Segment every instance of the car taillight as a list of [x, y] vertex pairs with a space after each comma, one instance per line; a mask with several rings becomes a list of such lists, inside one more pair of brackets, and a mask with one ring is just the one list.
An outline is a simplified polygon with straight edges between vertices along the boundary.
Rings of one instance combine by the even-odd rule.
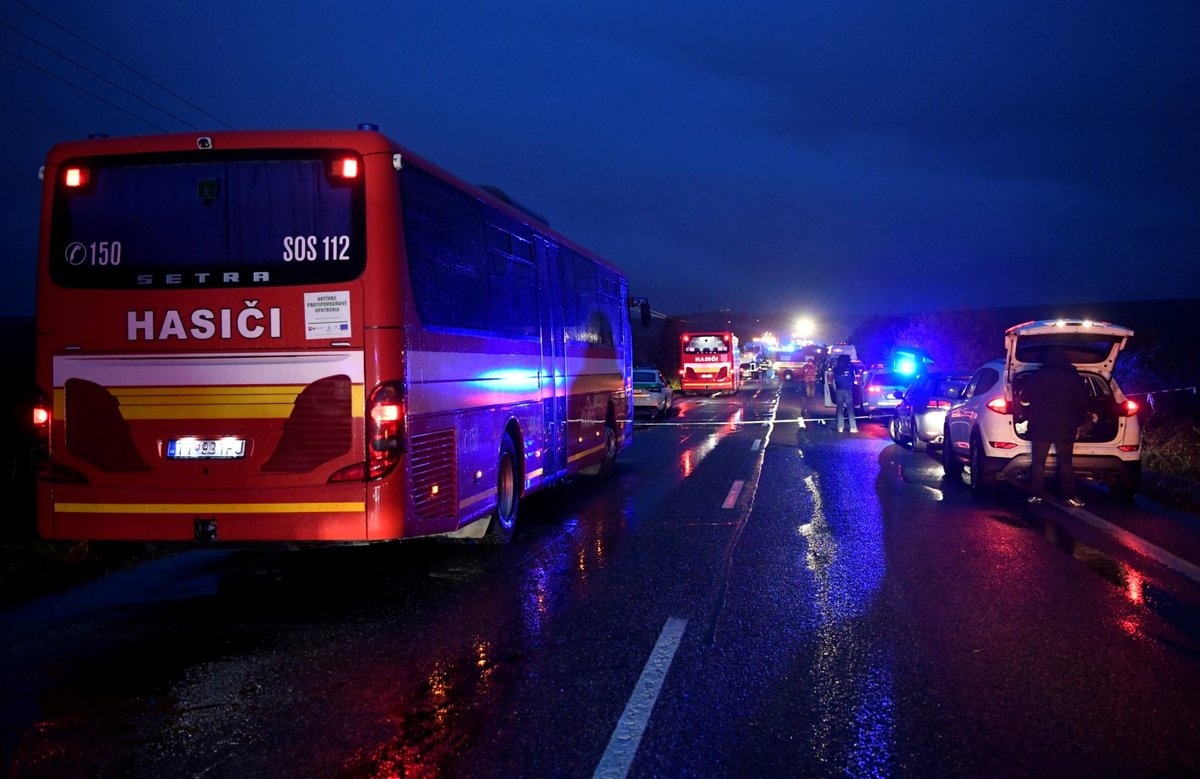
[[950, 408], [951, 403], [947, 400], [939, 399], [931, 399], [928, 403], [928, 408], [935, 409], [946, 409]]
[[1119, 404], [1118, 409], [1119, 416], [1128, 417], [1136, 416], [1139, 410], [1139, 405], [1134, 401], [1130, 399], [1126, 399], [1123, 403]]
[[875, 393], [882, 392], [882, 387], [878, 385], [872, 384], [866, 387], [866, 390], [871, 393]]
[[994, 412], [1002, 414], [1007, 414], [1011, 413], [1009, 401], [1001, 396], [993, 399], [986, 404], [988, 409]]
[[336, 471], [330, 478], [330, 482], [341, 482], [378, 479], [384, 477], [395, 468], [404, 450], [404, 409], [401, 385], [396, 382], [376, 386], [368, 400], [366, 412], [366, 461]]

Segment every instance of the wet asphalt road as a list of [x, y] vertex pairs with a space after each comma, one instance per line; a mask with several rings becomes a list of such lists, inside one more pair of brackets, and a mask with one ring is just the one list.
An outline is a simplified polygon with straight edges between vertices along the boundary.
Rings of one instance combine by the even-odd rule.
[[[1177, 776], [1200, 774], [1200, 583], [1116, 534], [1049, 504], [1030, 511], [1016, 489], [981, 498], [944, 479], [935, 459], [891, 445], [880, 423], [863, 422], [858, 435], [838, 434], [815, 419], [830, 413], [771, 383], [753, 385], [735, 398], [687, 398], [663, 424], [641, 423], [613, 481], [586, 480], [525, 502], [518, 537], [503, 549], [427, 540], [379, 547], [264, 554], [209, 550], [174, 555], [0, 615], [2, 762], [7, 776], [914, 776]], [[1102, 490], [1086, 490], [1087, 511], [1195, 564], [1200, 562], [1195, 516], [1175, 514], [1142, 499], [1132, 508], [1112, 503]]]

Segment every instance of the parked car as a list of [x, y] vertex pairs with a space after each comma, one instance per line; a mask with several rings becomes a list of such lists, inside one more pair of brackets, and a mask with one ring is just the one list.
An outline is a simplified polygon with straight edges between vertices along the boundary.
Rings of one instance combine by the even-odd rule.
[[656, 418], [662, 418], [669, 414], [673, 406], [673, 392], [670, 384], [656, 367], [635, 367], [633, 371], [633, 401], [635, 414], [640, 411], [649, 412]]
[[[1133, 330], [1107, 323], [1075, 320], [1045, 320], [1016, 325], [1005, 332], [1005, 358], [986, 363], [973, 374], [960, 399], [947, 413], [943, 431], [942, 461], [947, 476], [961, 476], [966, 465], [974, 489], [989, 489], [999, 481], [1025, 480], [1029, 475], [1032, 454], [1021, 403], [1023, 381], [1039, 367], [1047, 348], [1061, 347], [1080, 374], [1087, 391], [1091, 423], [1083, 427], [1072, 451], [1076, 479], [1106, 484], [1115, 495], [1129, 498], [1139, 487], [1141, 474], [1140, 429], [1135, 402], [1126, 398], [1112, 376], [1114, 364]], [[1053, 453], [1047, 461], [1047, 475], [1057, 471], [1057, 457]]]
[[889, 423], [889, 434], [894, 442], [918, 452], [925, 451], [929, 445], [940, 446], [942, 442], [946, 413], [953, 403], [957, 401], [971, 377], [967, 374], [932, 372], [916, 378], [906, 391], [894, 393], [899, 402]]
[[863, 375], [860, 412], [868, 416], [873, 416], [882, 411], [896, 408], [901, 402], [896, 393], [903, 393], [912, 382], [912, 376], [888, 370], [878, 369], [868, 371]]

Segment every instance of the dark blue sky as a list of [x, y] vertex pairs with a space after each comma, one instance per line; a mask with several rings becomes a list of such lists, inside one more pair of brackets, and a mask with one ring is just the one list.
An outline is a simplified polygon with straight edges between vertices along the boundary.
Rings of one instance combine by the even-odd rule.
[[[372, 121], [395, 140], [470, 181], [495, 184], [547, 216], [556, 228], [627, 270], [634, 290], [667, 314], [722, 307], [755, 311], [887, 313], [998, 305], [1059, 303], [1200, 296], [1200, 5], [1195, 2], [827, 2], [520, 2], [230, 2], [1, 0], [0, 77], [5, 102], [0, 160], [0, 282], [8, 291], [8, 314], [32, 312], [39, 166], [52, 143], [97, 132], [119, 135], [220, 127], [219, 122], [141, 79], [33, 12], [31, 7], [234, 128], [347, 128]], [[39, 46], [32, 37], [170, 113], [161, 112]], [[52, 72], [144, 119], [138, 120], [36, 69]]]

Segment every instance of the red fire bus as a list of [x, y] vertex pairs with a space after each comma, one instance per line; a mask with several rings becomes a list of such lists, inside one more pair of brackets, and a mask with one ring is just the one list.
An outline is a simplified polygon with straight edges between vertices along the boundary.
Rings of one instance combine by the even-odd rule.
[[39, 439], [38, 529], [45, 538], [187, 541], [365, 542], [434, 534], [508, 540], [523, 496], [580, 472], [610, 472], [632, 434], [631, 354], [627, 280], [618, 269], [565, 238], [494, 190], [470, 186], [364, 125], [357, 131], [287, 131], [180, 134], [67, 142], [51, 149], [45, 166], [36, 317], [36, 377], [44, 398], [34, 412]]
[[707, 332], [703, 333], [684, 333], [681, 337], [681, 350], [680, 371], [682, 392], [727, 392], [736, 393], [740, 387], [739, 356], [738, 339], [732, 332]]

